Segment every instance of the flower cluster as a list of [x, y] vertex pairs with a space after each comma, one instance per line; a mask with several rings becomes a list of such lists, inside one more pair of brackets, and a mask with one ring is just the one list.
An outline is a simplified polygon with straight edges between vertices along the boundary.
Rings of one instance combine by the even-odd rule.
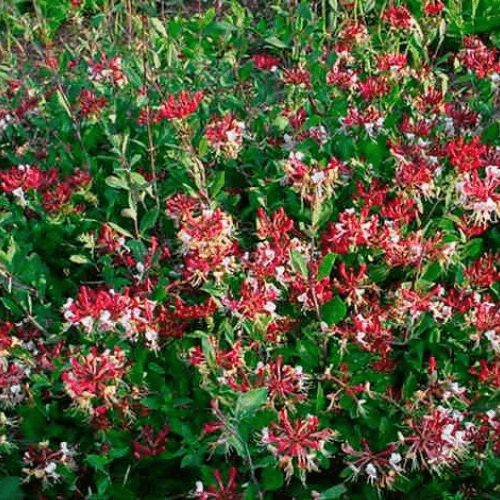
[[51, 449], [49, 442], [44, 441], [34, 445], [30, 445], [24, 455], [23, 460], [25, 466], [22, 471], [27, 475], [27, 480], [33, 479], [40, 480], [44, 483], [52, 483], [61, 480], [62, 476], [58, 471], [62, 468], [73, 469], [76, 465], [73, 457], [76, 455], [75, 450], [71, 449], [66, 442], [61, 442], [59, 449], [55, 450]]
[[320, 455], [325, 454], [325, 444], [335, 436], [335, 432], [330, 429], [319, 430], [319, 422], [316, 416], [308, 416], [304, 419], [290, 420], [286, 409], [282, 409], [279, 413], [279, 423], [273, 423], [263, 430], [262, 442], [273, 454], [279, 458], [279, 466], [285, 470], [287, 478], [291, 477], [296, 465], [303, 478], [306, 471], [318, 470], [317, 461]]
[[245, 123], [236, 121], [235, 117], [231, 114], [227, 114], [222, 118], [213, 117], [211, 122], [207, 127], [205, 135], [209, 145], [214, 148], [217, 154], [223, 153], [226, 158], [237, 158], [238, 154], [242, 147], [243, 139], [243, 134], [245, 127]]
[[[165, 2], [135, 2], [102, 16], [100, 2], [65, 2], [64, 47], [48, 43], [60, 19], [47, 20], [47, 1], [36, 6], [36, 23], [49, 31], [35, 40], [26, 31], [27, 51], [15, 39], [32, 15], [30, 8], [14, 26], [16, 5], [1, 19], [16, 56], [3, 58], [0, 88], [0, 363], [0, 447], [6, 495], [27, 499], [138, 498], [144, 493], [140, 479], [147, 473], [149, 498], [197, 497], [201, 500], [286, 497], [307, 498], [482, 498], [492, 494], [500, 451], [500, 231], [500, 142], [495, 111], [499, 101], [500, 62], [493, 33], [464, 37], [455, 55], [446, 41], [472, 29], [457, 2], [367, 2], [340, 0], [333, 18], [311, 3], [294, 1], [263, 7], [260, 19], [248, 14], [252, 2], [225, 2], [222, 11], [187, 2], [176, 17], [166, 17]], [[102, 37], [103, 25], [112, 26], [112, 37]], [[477, 14], [474, 29], [484, 20]]]
[[154, 324], [154, 315], [155, 303], [145, 298], [131, 297], [128, 289], [122, 294], [117, 293], [113, 290], [95, 290], [82, 286], [75, 300], [69, 298], [63, 308], [64, 318], [72, 325], [79, 325], [88, 334], [111, 332], [123, 332], [125, 338], [136, 341], [142, 333], [147, 344], [155, 349], [158, 333]]
[[[184, 275], [186, 279], [196, 282], [206, 280], [210, 274], [218, 280], [236, 268], [234, 256], [237, 252], [237, 242], [234, 237], [234, 226], [232, 218], [229, 214], [225, 213], [219, 208], [214, 209], [201, 205], [198, 201], [178, 199], [174, 197], [167, 201], [167, 214], [180, 225], [178, 236], [183, 248], [185, 270]], [[178, 203], [188, 201], [188, 206], [183, 207]]]

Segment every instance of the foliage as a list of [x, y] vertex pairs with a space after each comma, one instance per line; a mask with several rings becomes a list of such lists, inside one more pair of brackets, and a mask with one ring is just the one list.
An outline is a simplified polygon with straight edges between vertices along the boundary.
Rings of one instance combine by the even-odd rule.
[[12, 1], [1, 10], [0, 131], [0, 499], [275, 499], [497, 499], [500, 458], [500, 230], [500, 154], [498, 115], [500, 69], [497, 2], [439, 0], [399, 2], [359, 1], [271, 2], [257, 15], [258, 2], [182, 2]]

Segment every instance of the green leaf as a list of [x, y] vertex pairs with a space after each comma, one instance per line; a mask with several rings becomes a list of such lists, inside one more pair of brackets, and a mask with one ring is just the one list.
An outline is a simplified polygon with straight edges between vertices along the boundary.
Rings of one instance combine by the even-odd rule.
[[438, 262], [434, 262], [426, 267], [424, 272], [421, 278], [421, 280], [426, 281], [433, 283], [435, 283], [441, 272], [441, 267], [439, 263]]
[[168, 36], [164, 23], [161, 22], [159, 18], [153, 17], [149, 17], [149, 21], [152, 25], [157, 33], [164, 37], [164, 38], [168, 38]]
[[211, 196], [215, 198], [219, 193], [221, 191], [225, 184], [225, 173], [226, 172], [222, 171], [217, 173], [213, 181], [210, 186], [210, 190]]
[[131, 219], [136, 220], [137, 216], [137, 213], [134, 208], [130, 207], [128, 208], [122, 209], [121, 212], [122, 217], [130, 218]]
[[265, 490], [271, 491], [279, 489], [283, 485], [284, 481], [284, 476], [283, 472], [279, 469], [267, 467], [262, 470], [261, 479], [262, 484]]
[[297, 273], [301, 274], [305, 277], [308, 277], [307, 263], [305, 259], [302, 254], [295, 250], [290, 250], [291, 259], [291, 263], [292, 267]]
[[131, 172], [130, 177], [135, 187], [143, 188], [149, 185], [148, 181], [140, 174], [136, 172]]
[[318, 385], [316, 397], [316, 413], [318, 413], [323, 410], [325, 405], [326, 399], [323, 388], [320, 382]]
[[303, 3], [302, 3], [298, 6], [297, 10], [300, 17], [308, 21], [312, 20], [313, 16], [313, 15], [310, 8], [307, 4]]
[[206, 360], [209, 365], [213, 365], [215, 362], [215, 350], [212, 344], [209, 340], [207, 336], [203, 336], [201, 339], [202, 349], [204, 356]]
[[71, 118], [72, 114], [69, 108], [68, 103], [66, 98], [62, 92], [58, 90], [56, 93], [57, 99], [59, 103], [63, 108], [66, 112], [67, 116]]
[[206, 10], [203, 16], [203, 17], [200, 18], [199, 23], [202, 28], [207, 26], [212, 22], [216, 15], [216, 11], [215, 8], [211, 7]]
[[235, 416], [240, 419], [248, 416], [256, 412], [260, 407], [266, 403], [268, 395], [267, 388], [265, 387], [260, 387], [248, 391], [239, 395], [236, 404]]
[[244, 7], [237, 2], [236, 0], [232, 0], [231, 5], [232, 10], [234, 15], [236, 18], [236, 25], [238, 26], [242, 26], [246, 16], [246, 13]]
[[89, 454], [86, 459], [90, 466], [97, 470], [105, 471], [105, 466], [109, 463], [110, 459], [104, 455]]
[[203, 137], [200, 141], [198, 147], [198, 155], [201, 157], [205, 156], [206, 154], [209, 150], [209, 145], [207, 140], [206, 137]]
[[483, 242], [481, 238], [474, 238], [465, 246], [464, 251], [465, 256], [467, 256], [473, 259], [477, 258], [480, 254], [482, 250], [482, 246]]
[[123, 179], [116, 176], [108, 176], [105, 180], [106, 185], [107, 185], [112, 188], [117, 189], [123, 189], [128, 190], [130, 189], [128, 183]]
[[19, 500], [23, 498], [23, 493], [20, 487], [21, 478], [16, 476], [10, 476], [6, 477], [0, 481], [0, 500]]
[[165, 374], [165, 369], [157, 363], [152, 362], [148, 364], [148, 368], [152, 371], [159, 374]]
[[288, 45], [283, 42], [276, 37], [275, 36], [271, 36], [267, 38], [266, 37], [265, 42], [268, 44], [273, 46], [277, 48], [283, 49], [288, 48]]
[[132, 240], [128, 242], [128, 246], [132, 252], [135, 259], [140, 262], [143, 262], [144, 258], [147, 253], [147, 249], [142, 241], [133, 239], [134, 240]]
[[322, 260], [319, 266], [317, 278], [318, 281], [320, 281], [324, 278], [329, 276], [334, 263], [336, 258], [336, 254], [332, 253], [328, 253]]
[[107, 222], [107, 226], [108, 225], [113, 229], [121, 234], [130, 238], [134, 238], [134, 236], [128, 231], [124, 229], [116, 224], [112, 222]]
[[255, 484], [249, 484], [246, 488], [244, 493], [243, 500], [257, 500], [261, 497], [260, 496], [259, 486]]
[[85, 264], [90, 263], [90, 261], [87, 256], [81, 255], [73, 255], [69, 257], [70, 261], [75, 263], [78, 264]]
[[159, 208], [155, 206], [146, 212], [146, 213], [142, 219], [140, 225], [140, 232], [143, 233], [155, 226], [157, 220], [159, 215]]
[[346, 316], [347, 312], [347, 307], [337, 295], [334, 299], [322, 305], [321, 309], [322, 317], [326, 323], [330, 326], [334, 324], [338, 323], [343, 320]]
[[348, 491], [344, 484], [339, 484], [337, 485], [332, 487], [326, 490], [320, 494], [319, 499], [320, 500], [331, 500], [338, 499], [342, 495]]
[[231, 435], [227, 437], [229, 444], [233, 447], [238, 455], [242, 458], [246, 458], [245, 446], [243, 442], [239, 439], [239, 437], [232, 435]]

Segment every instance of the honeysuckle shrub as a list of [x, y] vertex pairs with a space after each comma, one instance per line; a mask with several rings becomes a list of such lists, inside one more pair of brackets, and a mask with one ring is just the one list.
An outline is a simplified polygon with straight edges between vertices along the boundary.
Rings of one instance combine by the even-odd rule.
[[[301, 499], [497, 499], [500, 462], [500, 231], [500, 153], [498, 115], [500, 64], [497, 36], [476, 36], [479, 3], [429, 2], [275, 2], [261, 15], [235, 2], [192, 8], [190, 16], [130, 3], [121, 9], [93, 2], [38, 3], [16, 22], [4, 11], [4, 58], [0, 70], [0, 499]], [[494, 2], [480, 16], [495, 15]]]

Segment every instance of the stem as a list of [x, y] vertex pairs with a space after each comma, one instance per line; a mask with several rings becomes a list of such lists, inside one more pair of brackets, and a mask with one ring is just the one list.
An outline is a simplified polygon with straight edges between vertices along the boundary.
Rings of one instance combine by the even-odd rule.
[[128, 47], [130, 50], [130, 48], [132, 44], [132, 0], [127, 0], [127, 28], [128, 34], [127, 32], [128, 40]]
[[[151, 169], [153, 176], [153, 189], [156, 206], [159, 207], [160, 204], [159, 199], [156, 178], [156, 169], [154, 153], [155, 150], [153, 140], [151, 124], [149, 118], [151, 110], [148, 102], [146, 105], [147, 126], [148, 142], [148, 153]], [[147, 50], [148, 46], [144, 39], [144, 45], [143, 64], [144, 72], [143, 85], [146, 90], [149, 79], [149, 75], [148, 54]], [[149, 22], [147, 22], [148, 33], [142, 32], [147, 35], [148, 40], [151, 38], [149, 30]]]
[[257, 493], [260, 500], [264, 500], [264, 496], [255, 475], [255, 468], [254, 468], [250, 452], [248, 447], [249, 446], [245, 444], [245, 450], [247, 455], [247, 459], [250, 470], [251, 477], [252, 481], [257, 488]]

